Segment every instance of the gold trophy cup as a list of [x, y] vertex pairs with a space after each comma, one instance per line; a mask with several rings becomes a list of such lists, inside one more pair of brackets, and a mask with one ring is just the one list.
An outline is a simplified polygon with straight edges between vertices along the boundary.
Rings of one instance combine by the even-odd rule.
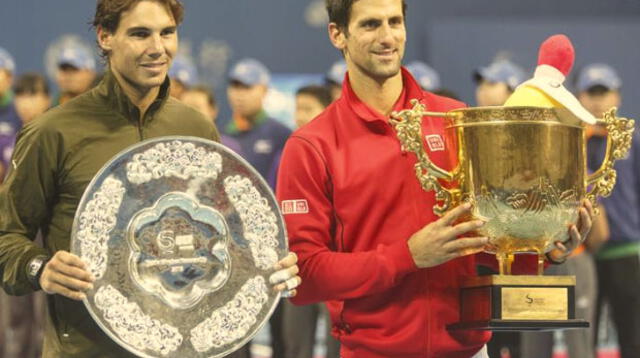
[[[391, 120], [404, 151], [411, 151], [417, 156], [416, 175], [424, 190], [433, 190], [441, 204], [433, 208], [438, 216], [463, 202], [472, 203], [472, 217], [487, 222], [476, 234], [490, 238], [486, 252], [495, 253], [499, 264], [499, 275], [471, 277], [462, 284], [459, 322], [449, 329], [534, 330], [588, 327], [588, 322], [575, 319], [574, 298], [575, 276], [542, 276], [546, 253], [552, 249], [555, 241], [567, 241], [569, 226], [577, 222], [582, 200], [587, 197], [595, 206], [597, 196], [608, 196], [616, 183], [614, 162], [625, 157], [631, 145], [634, 121], [616, 117], [616, 108], [605, 113], [603, 121], [608, 131], [608, 143], [605, 159], [599, 170], [587, 175], [584, 123], [566, 109], [534, 107], [484, 107], [460, 109], [444, 113], [427, 111], [423, 105], [414, 100], [412, 109], [393, 113]], [[458, 164], [453, 172], [446, 171], [431, 162], [425, 149], [421, 125], [423, 116], [442, 117], [447, 121], [445, 133], [447, 143], [456, 143]], [[515, 255], [526, 253], [538, 255], [538, 275], [511, 275], [511, 266]], [[441, 185], [441, 181], [454, 184], [453, 190]]]

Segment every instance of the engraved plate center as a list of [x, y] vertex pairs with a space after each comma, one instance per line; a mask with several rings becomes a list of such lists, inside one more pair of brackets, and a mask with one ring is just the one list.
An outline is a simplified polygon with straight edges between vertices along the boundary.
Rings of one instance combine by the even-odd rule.
[[135, 214], [128, 229], [127, 239], [132, 248], [129, 264], [129, 269], [134, 282], [148, 292], [158, 297], [173, 308], [184, 309], [191, 307], [198, 303], [205, 294], [216, 291], [222, 287], [228, 279], [231, 271], [231, 262], [229, 252], [229, 231], [223, 216], [215, 209], [201, 205], [196, 200], [182, 193], [174, 192], [162, 196], [153, 207], [144, 209]]

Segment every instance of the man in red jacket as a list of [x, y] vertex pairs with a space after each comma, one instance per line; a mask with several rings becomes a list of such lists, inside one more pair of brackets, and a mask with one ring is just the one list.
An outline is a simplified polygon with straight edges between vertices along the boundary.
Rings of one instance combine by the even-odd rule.
[[[422, 190], [414, 174], [415, 155], [401, 152], [399, 142], [387, 119], [392, 111], [410, 108], [410, 99], [418, 99], [431, 111], [445, 111], [465, 106], [460, 102], [424, 92], [401, 64], [405, 43], [405, 5], [403, 0], [326, 0], [330, 23], [328, 28], [330, 40], [344, 55], [348, 69], [343, 86], [342, 96], [313, 121], [294, 133], [287, 142], [280, 167], [277, 192], [288, 229], [291, 249], [298, 254], [303, 282], [293, 303], [304, 304], [329, 300], [334, 335], [342, 342], [342, 358], [427, 358], [454, 358], [485, 357], [484, 346], [491, 334], [481, 331], [447, 331], [446, 326], [458, 320], [458, 299], [460, 279], [475, 274], [476, 259], [493, 260], [490, 255], [472, 255], [481, 252], [488, 239], [479, 237], [456, 238], [483, 225], [480, 221], [456, 222], [470, 210], [466, 205], [455, 208], [440, 219], [433, 214], [434, 193]], [[429, 157], [440, 167], [450, 170], [455, 164], [455, 143], [446, 143], [442, 118], [424, 117], [423, 132], [428, 139]], [[570, 241], [550, 253], [550, 259], [561, 261], [591, 227], [590, 210], [581, 209], [581, 228], [571, 227]], [[520, 255], [513, 270], [523, 269], [528, 264], [532, 272], [536, 268], [534, 255]]]

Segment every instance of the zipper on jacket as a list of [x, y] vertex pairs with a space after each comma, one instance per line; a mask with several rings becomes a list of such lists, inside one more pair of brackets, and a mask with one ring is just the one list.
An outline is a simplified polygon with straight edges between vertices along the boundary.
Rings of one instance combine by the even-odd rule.
[[139, 120], [136, 127], [137, 127], [138, 132], [139, 136], [139, 140], [142, 141], [144, 140], [143, 131], [143, 127], [141, 122], [143, 121]]

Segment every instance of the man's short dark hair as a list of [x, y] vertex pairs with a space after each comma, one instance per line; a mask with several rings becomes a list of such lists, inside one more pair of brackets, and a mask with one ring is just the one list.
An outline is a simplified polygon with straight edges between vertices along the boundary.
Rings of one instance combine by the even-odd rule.
[[297, 90], [296, 95], [308, 95], [313, 97], [321, 103], [325, 108], [331, 104], [333, 100], [331, 94], [331, 92], [327, 86], [311, 85], [302, 87]]
[[42, 93], [48, 96], [50, 95], [50, 91], [49, 87], [48, 82], [44, 76], [38, 73], [32, 72], [30, 73], [25, 73], [17, 78], [14, 85], [14, 92], [16, 96], [25, 95], [34, 95], [40, 93]]
[[[329, 23], [335, 23], [338, 27], [338, 28], [344, 31], [348, 28], [351, 13], [352, 5], [359, 0], [325, 0], [326, 7], [329, 17]], [[406, 10], [407, 6], [405, 0], [402, 0], [403, 15], [406, 15]]]
[[[119, 25], [122, 13], [129, 10], [142, 1], [151, 1], [156, 2], [164, 6], [173, 17], [177, 25], [178, 25], [182, 22], [184, 14], [184, 8], [182, 4], [179, 0], [98, 0], [92, 25], [95, 29], [100, 28], [110, 33], [115, 33]], [[102, 56], [106, 57], [107, 53], [102, 50]]]

